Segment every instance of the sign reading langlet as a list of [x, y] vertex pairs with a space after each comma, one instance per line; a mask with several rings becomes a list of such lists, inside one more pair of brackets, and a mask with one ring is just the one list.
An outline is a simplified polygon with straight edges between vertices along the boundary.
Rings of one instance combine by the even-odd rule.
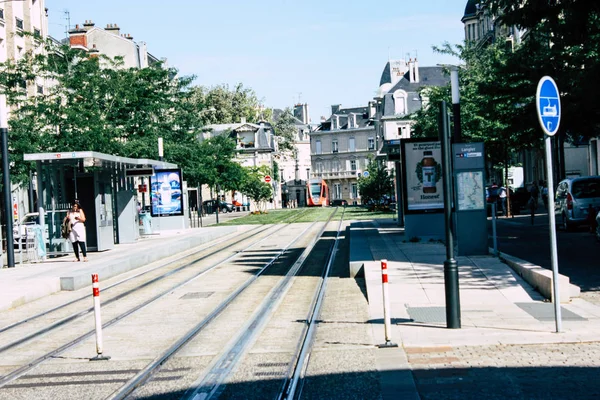
[[401, 145], [402, 151], [404, 206], [404, 210], [406, 214], [415, 213], [443, 212], [444, 204], [443, 194], [442, 155], [441, 142], [437, 141], [425, 141], [422, 139], [403, 139]]
[[181, 169], [163, 169], [161, 170], [155, 170], [155, 175], [150, 177], [151, 216], [179, 216], [183, 215], [182, 178]]

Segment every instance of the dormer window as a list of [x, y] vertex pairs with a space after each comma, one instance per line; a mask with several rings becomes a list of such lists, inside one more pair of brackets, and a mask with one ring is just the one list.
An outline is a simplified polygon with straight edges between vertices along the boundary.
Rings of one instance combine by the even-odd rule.
[[332, 130], [336, 130], [339, 129], [339, 116], [335, 115], [333, 115], [331, 119], [331, 128]]
[[356, 114], [349, 114], [348, 117], [348, 129], [353, 129], [357, 127], [356, 118]]

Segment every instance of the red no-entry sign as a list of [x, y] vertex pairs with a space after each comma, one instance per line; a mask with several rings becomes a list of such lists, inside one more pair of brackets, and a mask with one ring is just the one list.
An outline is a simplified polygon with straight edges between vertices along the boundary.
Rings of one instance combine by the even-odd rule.
[[271, 181], [271, 177], [267, 175], [264, 179], [266, 183], [270, 183]]

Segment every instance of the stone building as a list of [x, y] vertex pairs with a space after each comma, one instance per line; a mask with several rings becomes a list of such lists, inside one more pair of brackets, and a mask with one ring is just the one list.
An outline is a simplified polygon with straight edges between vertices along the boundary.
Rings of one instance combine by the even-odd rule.
[[358, 190], [358, 178], [367, 167], [370, 159], [375, 158], [377, 151], [375, 129], [374, 125], [375, 109], [373, 105], [365, 107], [343, 108], [339, 105], [332, 105], [332, 114], [328, 119], [322, 122], [316, 130], [310, 133], [311, 167], [310, 178], [323, 178], [329, 186], [331, 200], [341, 199], [346, 201], [350, 204], [360, 204], [360, 194]]
[[86, 51], [105, 55], [113, 59], [118, 56], [123, 58], [123, 63], [122, 68], [145, 68], [160, 61], [162, 61], [148, 52], [146, 43], [142, 41], [136, 42], [131, 34], [122, 34], [120, 27], [116, 24], [109, 24], [104, 28], [97, 27], [90, 19], [82, 25], [76, 25], [74, 29], [69, 30], [69, 43], [72, 48], [78, 48]]

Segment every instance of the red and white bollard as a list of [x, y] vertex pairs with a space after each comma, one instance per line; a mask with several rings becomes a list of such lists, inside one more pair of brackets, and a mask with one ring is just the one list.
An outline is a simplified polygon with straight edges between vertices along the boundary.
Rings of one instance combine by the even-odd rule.
[[383, 259], [385, 260], [381, 260], [382, 284], [384, 316], [385, 339], [385, 343], [378, 347], [397, 347], [397, 344], [391, 342], [391, 315], [389, 295], [388, 278], [387, 264], [387, 260]]
[[90, 359], [91, 361], [104, 360], [109, 360], [111, 357], [102, 355], [103, 351], [102, 324], [101, 320], [100, 303], [100, 294], [98, 274], [92, 274], [93, 299], [94, 303], [95, 326], [96, 336], [96, 349], [97, 353], [96, 357]]

